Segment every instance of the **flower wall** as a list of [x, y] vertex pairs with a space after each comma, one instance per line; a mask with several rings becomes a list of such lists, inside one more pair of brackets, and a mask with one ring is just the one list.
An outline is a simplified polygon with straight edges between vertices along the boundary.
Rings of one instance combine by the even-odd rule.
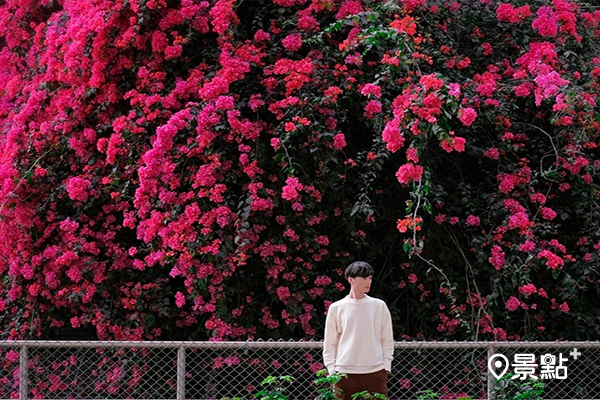
[[0, 7], [0, 94], [0, 335], [4, 338], [62, 338], [74, 335], [103, 339], [172, 339], [321, 338], [327, 306], [345, 294], [342, 271], [353, 259], [368, 259], [377, 270], [372, 294], [387, 301], [393, 314], [396, 338], [459, 339], [596, 339], [599, 333], [600, 233], [599, 145], [600, 13], [580, 2], [554, 1], [330, 0], [98, 1], [9, 0]]

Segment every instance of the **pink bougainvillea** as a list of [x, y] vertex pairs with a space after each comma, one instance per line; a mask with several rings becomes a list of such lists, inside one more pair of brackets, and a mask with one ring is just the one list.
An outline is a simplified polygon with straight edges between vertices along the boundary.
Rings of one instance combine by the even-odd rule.
[[[8, 339], [57, 337], [74, 330], [99, 339], [135, 340], [154, 339], [242, 340], [259, 337], [319, 339], [329, 304], [344, 295], [343, 267], [356, 258], [370, 259], [388, 289], [373, 294], [391, 302], [398, 338], [581, 340], [599, 329], [594, 322], [574, 332], [565, 328], [600, 313], [598, 306], [587, 301], [598, 291], [599, 232], [598, 179], [600, 61], [597, 44], [600, 33], [600, 14], [570, 0], [513, 2], [486, 0], [470, 4], [432, 0], [402, 0], [394, 8], [385, 2], [284, 0], [252, 2], [186, 0], [179, 2], [4, 2], [0, 7], [0, 78], [0, 273], [0, 311], [9, 316], [0, 325], [0, 337]], [[214, 368], [228, 368], [240, 360], [232, 357], [215, 360]], [[107, 395], [119, 394], [116, 384], [101, 384]], [[122, 381], [123, 371], [110, 367], [109, 378]]]
[[459, 118], [462, 123], [466, 126], [471, 126], [477, 117], [477, 113], [473, 108], [469, 107], [462, 109], [459, 112]]

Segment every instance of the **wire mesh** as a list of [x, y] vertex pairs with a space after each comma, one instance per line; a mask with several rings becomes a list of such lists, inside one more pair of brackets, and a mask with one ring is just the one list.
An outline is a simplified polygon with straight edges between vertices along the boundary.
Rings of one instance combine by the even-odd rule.
[[121, 348], [117, 347], [79, 348], [61, 347], [51, 348], [39, 346], [29, 348], [29, 398], [62, 399], [176, 399], [176, 348]]
[[[577, 343], [569, 347], [560, 348], [544, 346], [527, 346], [515, 348], [498, 349], [514, 366], [517, 355], [533, 355], [536, 365], [534, 376], [545, 383], [544, 397], [550, 399], [600, 399], [600, 368], [598, 364], [600, 357], [600, 348], [589, 348], [577, 349]], [[542, 376], [542, 364], [558, 366], [561, 358], [564, 358], [564, 379], [560, 379], [556, 376]], [[573, 349], [582, 354], [573, 357]], [[550, 360], [554, 359], [553, 365], [543, 358]]]
[[4, 347], [0, 349], [0, 358], [1, 362], [0, 377], [0, 398], [19, 398], [20, 371], [19, 368], [20, 358], [19, 347]]
[[[286, 386], [289, 400], [304, 400], [317, 398], [316, 372], [324, 368], [322, 360], [322, 342], [101, 342], [11, 341], [0, 343], [0, 399], [145, 399], [250, 399], [261, 389], [260, 382], [268, 376], [291, 376], [295, 382]], [[535, 373], [539, 376], [542, 360], [564, 360], [566, 379], [545, 379], [544, 399], [600, 399], [600, 342], [397, 342], [388, 387], [390, 400], [416, 399], [420, 391], [429, 390], [438, 393], [441, 399], [456, 399], [467, 396], [473, 399], [492, 399], [494, 380], [488, 372], [488, 359], [491, 354], [501, 354], [511, 363], [507, 372], [513, 372], [515, 355], [529, 355], [536, 360]]]

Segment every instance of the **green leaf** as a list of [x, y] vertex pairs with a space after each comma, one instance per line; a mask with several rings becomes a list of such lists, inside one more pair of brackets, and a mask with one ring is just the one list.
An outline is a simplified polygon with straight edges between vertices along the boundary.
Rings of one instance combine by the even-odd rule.
[[271, 384], [275, 382], [276, 382], [277, 378], [272, 376], [267, 376], [269, 377], [264, 378], [262, 382], [261, 381], [261, 385], [266, 385]]
[[146, 325], [150, 326], [154, 324], [156, 322], [156, 318], [153, 314], [149, 314], [145, 321]]
[[427, 203], [423, 204], [423, 209], [429, 213], [430, 215], [432, 212], [432, 207], [430, 203], [426, 202]]
[[33, 183], [34, 171], [32, 170], [30, 170], [26, 172], [25, 176], [28, 184], [32, 184]]

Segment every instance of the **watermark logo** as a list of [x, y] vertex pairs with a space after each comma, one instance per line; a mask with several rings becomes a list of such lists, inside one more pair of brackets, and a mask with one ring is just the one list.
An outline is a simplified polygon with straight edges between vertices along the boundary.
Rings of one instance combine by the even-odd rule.
[[[513, 375], [511, 379], [515, 379], [526, 380], [524, 379], [545, 380], [555, 379], [562, 380], [567, 379], [567, 362], [569, 358], [560, 353], [556, 356], [552, 354], [544, 354], [539, 357], [539, 365], [534, 354], [526, 353], [519, 353], [514, 355], [513, 363], [511, 364], [508, 358], [500, 353], [496, 353], [488, 359], [488, 370], [497, 380], [503, 376], [512, 368]], [[575, 361], [581, 354], [577, 348], [573, 348], [569, 354]], [[537, 371], [538, 365], [540, 369], [538, 374]]]
[[499, 380], [508, 370], [509, 366], [509, 362], [507, 357], [501, 354], [497, 353], [490, 357], [488, 361], [488, 370]]

